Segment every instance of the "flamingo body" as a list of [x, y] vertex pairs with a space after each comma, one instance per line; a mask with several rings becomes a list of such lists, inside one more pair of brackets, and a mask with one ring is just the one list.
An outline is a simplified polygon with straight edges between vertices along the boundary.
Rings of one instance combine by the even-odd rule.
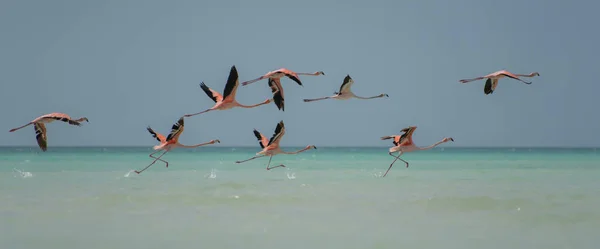
[[[152, 148], [156, 151], [149, 155], [149, 157], [155, 159], [153, 162], [141, 170], [140, 171], [136, 170], [134, 172], [138, 174], [144, 171], [152, 165], [157, 161], [161, 161], [165, 163], [167, 168], [169, 164], [166, 160], [161, 159], [166, 153], [176, 148], [194, 148], [210, 144], [219, 143], [221, 142], [218, 139], [209, 141], [209, 142], [193, 145], [184, 145], [179, 143], [179, 139], [184, 130], [184, 118], [180, 117], [177, 122], [172, 125], [171, 131], [167, 137], [161, 134], [156, 132], [149, 126], [147, 128], [148, 132], [160, 143]], [[154, 157], [153, 155], [163, 150], [163, 152], [159, 157]]]
[[86, 117], [84, 117], [74, 120], [68, 114], [56, 112], [43, 115], [38, 117], [26, 124], [16, 128], [11, 129], [9, 132], [13, 132], [28, 126], [30, 125], [34, 125], [34, 130], [36, 134], [36, 140], [39, 146], [42, 151], [47, 151], [47, 133], [46, 124], [48, 124], [58, 120], [75, 126], [81, 126], [83, 121], [90, 122]]
[[231, 67], [228, 79], [222, 95], [218, 92], [208, 87], [204, 82], [200, 83], [200, 87], [206, 94], [210, 98], [216, 103], [213, 107], [201, 112], [192, 114], [187, 114], [183, 117], [189, 117], [204, 113], [209, 111], [218, 110], [226, 110], [231, 109], [235, 107], [250, 108], [258, 107], [258, 106], [270, 103], [272, 99], [268, 99], [261, 103], [254, 105], [249, 106], [243, 105], [236, 101], [235, 97], [239, 83], [239, 79], [237, 70], [235, 65]]
[[268, 170], [279, 167], [287, 167], [282, 164], [272, 167], [269, 166], [273, 156], [280, 154], [297, 154], [305, 151], [311, 149], [318, 149], [313, 145], [308, 145], [303, 149], [293, 152], [288, 152], [281, 150], [279, 143], [285, 133], [285, 127], [283, 121], [280, 121], [277, 125], [275, 130], [273, 136], [269, 139], [258, 131], [259, 130], [254, 129], [253, 132], [255, 136], [258, 140], [260, 146], [262, 150], [256, 153], [256, 156], [242, 161], [236, 161], [236, 163], [240, 163], [248, 161], [265, 156], [269, 156], [270, 158], [266, 168]]
[[389, 97], [389, 95], [384, 93], [381, 94], [376, 96], [370, 97], [361, 97], [356, 95], [352, 92], [351, 88], [354, 83], [353, 79], [348, 75], [344, 78], [342, 85], [340, 87], [339, 92], [334, 92], [334, 95], [332, 96], [325, 97], [313, 99], [306, 99], [302, 100], [305, 102], [310, 102], [328, 99], [345, 100], [346, 100], [354, 98], [361, 99], [369, 99], [385, 97]]
[[291, 70], [285, 68], [282, 68], [268, 72], [262, 76], [259, 77], [255, 79], [243, 82], [242, 81], [242, 86], [245, 86], [252, 83], [265, 79], [280, 79], [283, 77], [287, 77], [297, 83], [298, 85], [303, 86], [302, 83], [299, 78], [299, 75], [307, 75], [312, 76], [325, 75], [323, 71], [320, 71], [312, 73], [297, 73]]
[[[432, 145], [425, 147], [419, 147], [415, 145], [413, 141], [412, 136], [414, 132], [417, 128], [416, 126], [411, 126], [400, 130], [404, 133], [400, 135], [382, 136], [381, 140], [393, 139], [394, 147], [389, 148], [389, 155], [396, 159], [391, 163], [389, 167], [383, 176], [384, 178], [397, 160], [405, 162], [407, 168], [409, 167], [409, 163], [399, 157], [404, 153], [422, 150], [428, 150], [440, 144], [445, 143], [449, 141], [454, 141], [454, 139], [450, 137], [443, 138], [442, 140]], [[396, 152], [400, 152], [398, 156], [393, 156], [395, 155], [391, 154]]]
[[532, 82], [523, 81], [518, 77], [529, 77], [540, 76], [539, 72], [533, 72], [527, 75], [523, 74], [514, 74], [506, 70], [502, 70], [483, 76], [471, 79], [463, 79], [458, 82], [467, 83], [473, 81], [484, 79], [487, 79], [484, 88], [484, 94], [489, 95], [487, 94], [492, 94], [495, 90], [498, 84], [499, 80], [506, 77], [520, 81], [526, 84], [532, 84]]

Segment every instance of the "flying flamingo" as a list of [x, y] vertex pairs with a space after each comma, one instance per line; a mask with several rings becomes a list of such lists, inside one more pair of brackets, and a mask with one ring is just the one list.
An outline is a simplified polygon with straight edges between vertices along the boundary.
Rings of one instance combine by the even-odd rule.
[[519, 77], [529, 77], [540, 76], [539, 72], [533, 72], [528, 75], [520, 74], [514, 74], [505, 70], [501, 70], [484, 76], [471, 79], [463, 79], [458, 82], [467, 83], [473, 81], [484, 79], [487, 79], [484, 88], [484, 93], [487, 95], [493, 93], [498, 84], [498, 80], [507, 77], [520, 81], [526, 84], [530, 84], [533, 82], [527, 82], [520, 79]]
[[[405, 133], [399, 135], [385, 136], [381, 137], [381, 140], [393, 139], [393, 144], [396, 146], [389, 148], [389, 155], [395, 158], [395, 159], [390, 165], [383, 177], [385, 177], [394, 164], [398, 159], [405, 162], [407, 169], [410, 163], [400, 158], [403, 153], [422, 150], [428, 150], [440, 144], [450, 141], [454, 141], [454, 139], [450, 137], [444, 138], [440, 141], [427, 147], [417, 147], [413, 142], [412, 136], [417, 127], [415, 126], [411, 126], [400, 131]], [[399, 152], [398, 156], [393, 155], [394, 152]]]
[[311, 149], [318, 149], [313, 145], [308, 145], [303, 149], [293, 152], [286, 152], [281, 150], [279, 144], [281, 139], [285, 133], [285, 129], [283, 121], [280, 121], [277, 125], [274, 133], [270, 140], [266, 140], [268, 139], [254, 128], [254, 134], [258, 140], [260, 145], [263, 150], [255, 154], [258, 155], [242, 161], [236, 161], [236, 163], [241, 163], [265, 156], [270, 156], [270, 158], [266, 168], [268, 170], [279, 167], [286, 167], [282, 164], [274, 167], [269, 167], [273, 156], [279, 154], [297, 154], [305, 151]]
[[284, 95], [283, 88], [281, 84], [280, 79], [275, 79], [269, 78], [268, 80], [268, 84], [271, 89], [273, 95], [273, 99], [275, 104], [279, 110], [284, 111]]
[[348, 75], [344, 78], [344, 79], [339, 91], [340, 92], [334, 92], [335, 95], [332, 96], [313, 99], [304, 99], [304, 102], [309, 102], [322, 100], [327, 99], [332, 99], [345, 100], [353, 98], [364, 99], [369, 99], [385, 97], [390, 97], [386, 94], [381, 94], [376, 96], [370, 97], [364, 97], [356, 96], [351, 90], [351, 88], [354, 82], [352, 78]]
[[[156, 139], [161, 143], [153, 147], [155, 151], [148, 156], [155, 159], [151, 164], [139, 171], [135, 170], [134, 172], [138, 174], [144, 171], [152, 165], [157, 161], [161, 161], [165, 163], [168, 169], [168, 162], [160, 158], [165, 154], [175, 148], [194, 148], [210, 144], [220, 143], [220, 140], [212, 140], [208, 142], [200, 144], [192, 145], [183, 145], [178, 142], [180, 136], [184, 130], [184, 119], [182, 116], [176, 123], [172, 125], [171, 131], [169, 135], [165, 138], [162, 134], [155, 132], [152, 128], [148, 126], [147, 129], [152, 135]], [[153, 155], [161, 151], [165, 151], [158, 157], [154, 157]]]
[[89, 122], [89, 120], [85, 117], [80, 118], [74, 121], [69, 115], [62, 113], [52, 113], [43, 115], [20, 127], [14, 128], [8, 132], [13, 132], [33, 124], [36, 134], [36, 139], [38, 144], [42, 151], [46, 152], [47, 148], [47, 137], [46, 128], [45, 124], [50, 123], [56, 120], [62, 121], [67, 123], [71, 125], [80, 126], [83, 121]]
[[280, 68], [280, 69], [272, 71], [269, 72], [255, 79], [243, 82], [242, 81], [242, 86], [246, 86], [247, 85], [266, 78], [279, 79], [285, 76], [291, 79], [297, 83], [298, 85], [302, 86], [302, 84], [299, 78], [299, 75], [307, 75], [312, 76], [325, 75], [323, 71], [319, 71], [312, 73], [297, 73], [288, 69], [284, 68]]
[[249, 108], [253, 108], [262, 105], [270, 103], [272, 99], [268, 99], [261, 103], [254, 105], [248, 106], [238, 103], [235, 99], [237, 88], [239, 84], [238, 73], [236, 67], [232, 65], [230, 72], [227, 82], [222, 95], [216, 91], [209, 88], [203, 82], [199, 85], [202, 89], [216, 104], [211, 108], [201, 112], [193, 114], [187, 114], [183, 116], [188, 117], [200, 114], [210, 111], [215, 110], [225, 110], [230, 109], [236, 107]]

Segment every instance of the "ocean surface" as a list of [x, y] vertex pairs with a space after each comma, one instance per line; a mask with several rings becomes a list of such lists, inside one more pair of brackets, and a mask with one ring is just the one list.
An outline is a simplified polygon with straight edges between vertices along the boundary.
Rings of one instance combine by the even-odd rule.
[[44, 154], [36, 147], [0, 147], [0, 248], [4, 249], [189, 248], [331, 249], [404, 248], [460, 249], [471, 248], [595, 248], [600, 248], [600, 158], [595, 149], [495, 148], [439, 148], [402, 155], [410, 164], [409, 169], [400, 161], [385, 178], [381, 177], [393, 159], [387, 153], [387, 147], [375, 148], [323, 147], [296, 155], [280, 155], [273, 157], [272, 165], [286, 164], [287, 168], [266, 169], [267, 157], [239, 164], [234, 161], [253, 157], [259, 147], [206, 147], [171, 151], [162, 158], [169, 161], [169, 168], [159, 161], [140, 175], [131, 172], [151, 163], [150, 147], [51, 147]]

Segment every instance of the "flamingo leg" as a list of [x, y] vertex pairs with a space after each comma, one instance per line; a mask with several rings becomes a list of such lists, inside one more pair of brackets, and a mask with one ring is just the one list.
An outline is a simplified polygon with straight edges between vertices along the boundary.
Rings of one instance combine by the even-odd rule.
[[270, 156], [269, 162], [268, 163], [266, 169], [269, 170], [279, 167], [284, 167], [286, 166], [282, 164], [277, 166], [271, 167], [269, 167], [273, 156]]
[[165, 163], [167, 168], [168, 168], [168, 162], [162, 159], [159, 158], [166, 153], [166, 151], [160, 156], [157, 158], [152, 156], [155, 154], [159, 152], [160, 151], [157, 151], [149, 155], [149, 157], [156, 159]]
[[214, 110], [212, 109], [207, 109], [207, 110], [197, 113], [191, 114], [187, 114], [183, 116], [185, 117], [189, 117], [201, 114], [207, 112]]
[[[133, 171], [138, 174], [139, 174], [144, 171], [151, 166], [158, 160], [161, 160], [159, 159], [169, 151], [167, 151], [165, 150], [163, 153], [150, 164], [141, 170], [139, 171]], [[151, 155], [154, 154], [153, 152]], [[153, 156], [152, 158], [154, 158]]]
[[26, 127], [33, 124], [31, 121], [30, 123], [28, 123], [22, 126], [15, 128], [12, 129], [8, 132], [13, 132]]
[[242, 163], [247, 161], [254, 160], [254, 159], [263, 157], [266, 155], [261, 155], [259, 156], [255, 156], [251, 158], [241, 161], [236, 161], [236, 163]]
[[397, 155], [399, 156], [394, 156], [390, 151], [389, 155], [395, 158], [395, 159], [390, 165], [386, 172], [383, 176], [384, 177], [386, 176], [389, 171], [392, 167], [393, 165], [398, 159], [404, 162], [405, 162], [407, 169], [409, 165], [409, 163], [399, 157], [404, 153], [401, 152]]

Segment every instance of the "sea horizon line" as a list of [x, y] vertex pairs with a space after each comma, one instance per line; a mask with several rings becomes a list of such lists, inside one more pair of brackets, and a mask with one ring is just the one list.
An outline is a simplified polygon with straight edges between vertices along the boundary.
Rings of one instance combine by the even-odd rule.
[[[536, 146], [438, 146], [435, 148], [462, 149], [595, 149], [599, 147], [591, 146], [541, 146]], [[55, 145], [54, 148], [142, 148], [147, 147], [151, 148], [154, 145]], [[317, 146], [317, 148], [389, 148], [393, 146], [355, 146], [341, 145], [339, 146], [331, 145], [325, 146]], [[213, 148], [255, 148], [260, 149], [260, 147], [253, 145], [230, 145], [226, 146], [222, 145], [209, 145]], [[37, 148], [37, 145], [0, 145], [0, 148]], [[282, 147], [304, 147], [307, 145], [287, 145]]]

